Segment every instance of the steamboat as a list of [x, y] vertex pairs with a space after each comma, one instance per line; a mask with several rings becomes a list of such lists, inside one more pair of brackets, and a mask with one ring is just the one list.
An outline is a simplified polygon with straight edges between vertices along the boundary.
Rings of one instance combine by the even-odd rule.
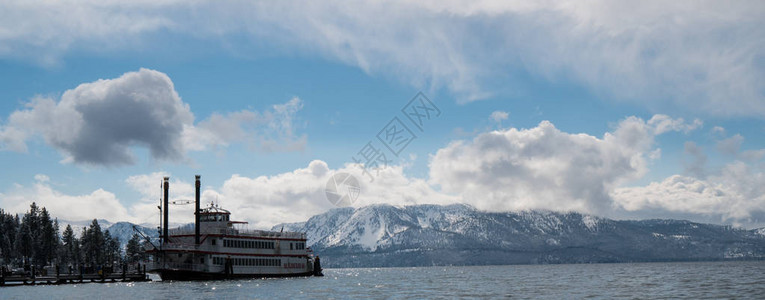
[[172, 229], [168, 229], [169, 177], [163, 178], [163, 221], [160, 228], [160, 244], [147, 251], [151, 254], [153, 260], [148, 271], [158, 274], [164, 280], [204, 280], [236, 278], [277, 277], [322, 275], [319, 257], [314, 256], [310, 248], [306, 247], [306, 234], [302, 232], [295, 232], [248, 230], [242, 228], [247, 222], [235, 221], [231, 220], [229, 211], [211, 203], [209, 207], [200, 209], [200, 175], [195, 177], [195, 226], [184, 226]]

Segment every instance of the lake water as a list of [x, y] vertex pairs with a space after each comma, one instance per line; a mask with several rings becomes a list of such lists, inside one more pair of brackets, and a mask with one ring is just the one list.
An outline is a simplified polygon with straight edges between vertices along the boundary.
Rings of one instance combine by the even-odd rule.
[[556, 299], [567, 298], [707, 298], [712, 299], [731, 298], [744, 299], [765, 298], [765, 261], [753, 262], [711, 262], [612, 264], [544, 265], [394, 268], [326, 269], [323, 277], [238, 280], [199, 282], [95, 283], [53, 286], [20, 286], [0, 288], [0, 299], [191, 299], [195, 298], [220, 299], [292, 298], [297, 299], [392, 298], [397, 299], [436, 298], [507, 298], [511, 299], [542, 298]]

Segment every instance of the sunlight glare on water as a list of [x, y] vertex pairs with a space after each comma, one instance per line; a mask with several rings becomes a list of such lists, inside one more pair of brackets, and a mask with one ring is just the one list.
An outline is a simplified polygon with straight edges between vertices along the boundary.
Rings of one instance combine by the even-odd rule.
[[546, 298], [550, 299], [595, 297], [602, 298], [667, 298], [756, 298], [765, 295], [765, 262], [717, 262], [550, 265], [391, 268], [325, 269], [323, 277], [235, 280], [199, 282], [165, 282], [85, 284], [51, 286], [21, 286], [0, 288], [0, 299], [47, 299], [51, 298], [82, 299], [172, 299], [207, 298], [222, 299], [327, 298], [343, 299], [358, 298], [396, 298], [400, 299], [423, 298]]

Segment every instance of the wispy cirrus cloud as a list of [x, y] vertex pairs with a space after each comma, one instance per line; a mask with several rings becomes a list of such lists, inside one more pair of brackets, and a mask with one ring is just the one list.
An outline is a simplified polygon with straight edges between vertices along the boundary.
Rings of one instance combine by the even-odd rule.
[[275, 151], [301, 151], [305, 149], [307, 142], [307, 136], [298, 133], [297, 114], [302, 108], [303, 104], [301, 99], [295, 97], [284, 103], [273, 105], [269, 109], [262, 112], [250, 110], [244, 110], [222, 114], [223, 113], [215, 113], [193, 126], [187, 126], [183, 134], [184, 143], [188, 149], [200, 151], [216, 147], [225, 147], [231, 143], [246, 142], [255, 150], [268, 152]]
[[491, 1], [405, 1], [350, 3], [343, 1], [327, 1], [320, 3], [271, 2], [163, 1], [132, 1], [128, 4], [114, 1], [45, 2], [9, 1], [0, 14], [0, 57], [39, 60], [43, 63], [54, 63], [67, 53], [79, 51], [93, 52], [118, 51], [147, 48], [162, 42], [157, 35], [178, 35], [202, 42], [225, 40], [227, 50], [243, 56], [264, 52], [287, 52], [322, 57], [357, 67], [369, 73], [400, 79], [420, 88], [449, 90], [461, 101], [470, 101], [525, 88], [517, 79], [528, 75], [552, 82], [570, 82], [584, 87], [608, 99], [633, 102], [655, 110], [676, 109], [718, 116], [765, 116], [765, 66], [761, 63], [765, 55], [765, 5], [760, 1], [717, 2], [713, 1], [643, 1], [639, 5], [628, 1], [553, 1], [531, 2]]

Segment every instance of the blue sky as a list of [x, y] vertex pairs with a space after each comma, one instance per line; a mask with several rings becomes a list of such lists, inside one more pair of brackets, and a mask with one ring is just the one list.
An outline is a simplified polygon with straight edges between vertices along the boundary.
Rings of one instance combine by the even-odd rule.
[[[161, 176], [172, 176], [173, 198], [191, 198], [193, 174], [202, 174], [205, 201], [216, 200], [256, 226], [301, 220], [334, 207], [324, 198], [324, 184], [335, 172], [347, 172], [366, 179], [352, 159], [421, 90], [441, 111], [407, 148], [370, 182], [365, 179], [358, 205], [464, 202], [486, 210], [540, 209], [578, 211], [616, 218], [670, 217], [754, 227], [764, 224], [765, 83], [765, 10], [760, 2], [714, 3], [680, 2], [676, 4], [615, 2], [601, 3], [554, 2], [530, 4], [510, 2], [328, 3], [324, 6], [265, 2], [216, 4], [211, 2], [137, 1], [128, 5], [114, 2], [49, 3], [29, 5], [12, 1], [0, 14], [0, 195], [0, 207], [22, 213], [34, 199], [65, 219], [103, 218], [153, 223]], [[178, 222], [192, 218], [187, 207], [179, 207]]]

